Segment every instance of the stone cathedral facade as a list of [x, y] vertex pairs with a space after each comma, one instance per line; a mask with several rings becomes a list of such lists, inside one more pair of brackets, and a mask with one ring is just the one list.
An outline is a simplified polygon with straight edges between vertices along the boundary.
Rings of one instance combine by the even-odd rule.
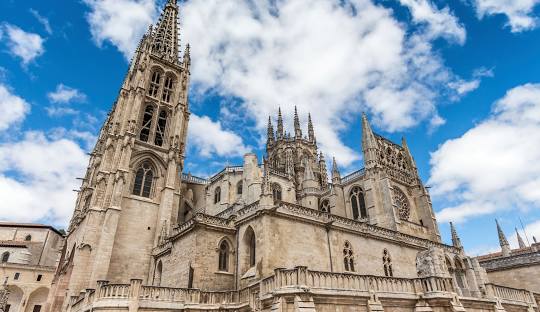
[[246, 154], [241, 165], [227, 167], [207, 180], [184, 173], [184, 157], [189, 118], [188, 92], [190, 73], [189, 45], [179, 58], [177, 15], [179, 8], [175, 0], [168, 0], [156, 26], [149, 29], [140, 42], [116, 101], [100, 133], [79, 193], [61, 261], [56, 274], [47, 306], [49, 311], [416, 311], [538, 311], [537, 295], [529, 291], [490, 284], [478, 261], [465, 255], [457, 234], [452, 227], [453, 246], [442, 243], [428, 193], [418, 175], [414, 160], [404, 139], [399, 145], [373, 132], [366, 116], [362, 117], [362, 148], [366, 167], [342, 177], [335, 162], [327, 169], [327, 158], [318, 150], [314, 126], [309, 116], [306, 134], [295, 111], [293, 132], [285, 130], [280, 110], [276, 121], [269, 117], [266, 155], [261, 159], [253, 154]]

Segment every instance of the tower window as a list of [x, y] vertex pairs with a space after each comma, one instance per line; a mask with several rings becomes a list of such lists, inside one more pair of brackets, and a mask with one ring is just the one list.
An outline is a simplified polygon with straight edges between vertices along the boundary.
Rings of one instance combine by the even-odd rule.
[[133, 194], [139, 196], [146, 197], [150, 197], [152, 186], [154, 175], [149, 162], [145, 160], [136, 172], [133, 190]]
[[367, 211], [365, 203], [365, 199], [364, 194], [361, 188], [357, 186], [355, 186], [351, 191], [350, 196], [351, 206], [353, 215], [353, 219], [363, 218], [367, 218]]
[[6, 253], [5, 251], [2, 255], [2, 260], [1, 258], [2, 263], [5, 263], [9, 261], [10, 253], [6, 251]]
[[352, 248], [350, 242], [346, 241], [344, 245], [343, 253], [344, 259], [344, 265], [345, 271], [355, 272], [354, 260], [354, 256]]
[[39, 274], [36, 279], [36, 281], [41, 281], [42, 279], [42, 274]]
[[26, 235], [25, 240], [26, 241], [31, 241], [32, 240], [32, 236], [29, 234], [30, 235]]
[[237, 195], [242, 195], [243, 189], [243, 182], [241, 181], [240, 180], [237, 184]]
[[384, 272], [385, 276], [392, 277], [393, 277], [393, 272], [390, 254], [389, 253], [387, 249], [384, 249], [383, 252], [383, 264]]
[[229, 245], [227, 241], [223, 240], [220, 245], [219, 248], [219, 265], [218, 267], [219, 271], [223, 271], [226, 272], [228, 271], [229, 253]]
[[146, 106], [145, 111], [143, 117], [142, 125], [140, 133], [139, 138], [142, 141], [147, 142], [150, 136], [150, 131], [152, 123], [154, 109], [151, 105], [147, 105], [149, 106]]
[[14, 275], [14, 280], [19, 280], [20, 276], [20, 273], [18, 272], [17, 271]]
[[154, 71], [152, 75], [150, 84], [148, 92], [149, 95], [153, 97], [157, 97], [159, 90], [161, 79], [161, 73], [157, 71]]
[[323, 212], [329, 213], [330, 211], [330, 203], [328, 199], [326, 199], [322, 201], [320, 207], [320, 211]]
[[395, 205], [397, 206], [398, 212], [400, 219], [404, 220], [408, 220], [410, 216], [410, 210], [409, 203], [406, 196], [398, 187], [394, 187], [393, 190], [393, 197]]
[[275, 182], [272, 186], [272, 191], [274, 202], [275, 203], [277, 203], [282, 200], [282, 190], [280, 185], [276, 183]]
[[252, 229], [250, 227], [251, 232], [248, 234], [250, 234], [249, 239], [249, 261], [250, 267], [251, 267], [255, 266], [256, 262], [256, 238], [254, 233]]
[[214, 190], [214, 204], [216, 204], [220, 202], [221, 200], [221, 189], [222, 188], [218, 187]]
[[163, 110], [159, 113], [159, 114], [156, 131], [154, 142], [156, 145], [161, 146], [163, 145], [167, 121], [167, 112]]
[[170, 102], [173, 92], [173, 78], [169, 76], [170, 77], [166, 77], [164, 85], [164, 88], [162, 96], [162, 100], [168, 103]]

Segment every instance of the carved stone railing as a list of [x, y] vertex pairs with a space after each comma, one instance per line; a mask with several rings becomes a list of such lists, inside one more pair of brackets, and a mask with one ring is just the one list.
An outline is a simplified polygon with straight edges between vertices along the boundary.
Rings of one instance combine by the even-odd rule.
[[198, 289], [171, 288], [167, 287], [146, 286], [142, 286], [139, 297], [140, 300], [175, 302], [178, 302], [194, 304], [198, 303], [203, 304], [235, 304], [242, 303], [239, 295], [239, 291], [218, 291], [212, 292], [202, 291]]
[[197, 177], [190, 174], [182, 173], [181, 177], [182, 181], [189, 183], [204, 185], [208, 184], [208, 180], [203, 178]]
[[342, 178], [341, 181], [342, 184], [347, 184], [356, 180], [360, 178], [365, 175], [365, 169], [363, 168], [359, 170], [358, 170], [347, 175]]
[[486, 284], [488, 294], [501, 299], [513, 301], [524, 302], [532, 304], [536, 303], [534, 296], [530, 291], [523, 289], [517, 289], [509, 287], [493, 284], [489, 283], [491, 284]]
[[257, 202], [254, 202], [237, 211], [237, 215], [240, 217], [241, 217], [248, 214], [253, 211], [258, 209], [259, 207], [259, 201], [255, 201]]
[[98, 293], [98, 298], [128, 298], [130, 289], [130, 285], [128, 284], [108, 284], [101, 286]]
[[221, 171], [210, 178], [210, 182], [213, 182], [219, 179], [223, 174], [227, 173], [242, 172], [243, 170], [243, 166], [228, 166]]
[[270, 173], [277, 176], [282, 177], [286, 179], [289, 179], [289, 175], [287, 173], [277, 170], [273, 168], [269, 168]]

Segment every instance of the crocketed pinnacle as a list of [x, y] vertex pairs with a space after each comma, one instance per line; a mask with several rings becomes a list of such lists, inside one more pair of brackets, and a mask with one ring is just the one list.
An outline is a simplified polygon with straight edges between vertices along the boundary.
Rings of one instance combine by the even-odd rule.
[[301, 139], [302, 137], [302, 133], [300, 125], [299, 117], [298, 115], [297, 108], [295, 105], [294, 114], [294, 127], [295, 135], [296, 139]]
[[527, 247], [519, 232], [517, 228], [515, 228], [516, 233], [519, 247], [521, 250], [521, 248], [525, 248]]
[[314, 131], [313, 123], [312, 122], [311, 115], [312, 114], [308, 113], [308, 140], [311, 142], [316, 142]]
[[455, 227], [451, 221], [450, 223], [451, 233], [453, 246], [457, 248], [463, 248], [461, 241], [458, 235]]
[[506, 237], [499, 224], [497, 219], [496, 218], [496, 223], [499, 241], [501, 248], [503, 256], [509, 256], [511, 251], [510, 246]]
[[178, 8], [176, 0], [168, 0], [162, 12], [153, 36], [152, 47], [152, 52], [160, 57], [168, 60], [172, 62], [178, 62], [179, 53], [178, 44], [178, 35], [179, 31], [178, 26]]
[[274, 135], [274, 131], [270, 116], [269, 116], [268, 120], [267, 133], [267, 144], [269, 145], [273, 144], [275, 140]]
[[281, 110], [279, 106], [278, 110], [278, 114], [277, 129], [277, 138], [279, 139], [284, 137], [284, 133], [283, 120]]

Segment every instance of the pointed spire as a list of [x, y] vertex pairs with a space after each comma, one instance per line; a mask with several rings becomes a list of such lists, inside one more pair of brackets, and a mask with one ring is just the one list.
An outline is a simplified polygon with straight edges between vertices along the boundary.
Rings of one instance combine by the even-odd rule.
[[335, 157], [333, 157], [332, 168], [332, 183], [335, 184], [340, 184], [341, 182], [341, 178], [340, 174], [336, 161]]
[[375, 137], [365, 113], [362, 113], [362, 148], [364, 155], [364, 162], [366, 168], [371, 168], [375, 166], [376, 162], [376, 155], [377, 143]]
[[315, 181], [315, 176], [313, 172], [312, 165], [311, 161], [307, 160], [309, 161], [306, 161], [304, 175], [304, 182], [307, 181]]
[[178, 48], [178, 35], [179, 31], [178, 26], [178, 8], [176, 0], [168, 0], [162, 12], [154, 34], [153, 33], [152, 52], [163, 58], [174, 63], [178, 62], [179, 53]]
[[453, 246], [460, 249], [464, 247], [462, 245], [460, 239], [457, 233], [456, 229], [453, 224], [454, 223], [450, 222], [451, 233]]
[[267, 148], [271, 147], [273, 144], [275, 140], [274, 135], [273, 124], [272, 126], [270, 115], [268, 119], [267, 134]]
[[308, 113], [308, 139], [309, 141], [314, 143], [316, 142], [313, 125], [312, 122], [311, 115], [312, 114]]
[[321, 186], [323, 189], [327, 189], [328, 187], [328, 177], [326, 163], [323, 152], [321, 150], [319, 158], [319, 167], [321, 179]]
[[510, 246], [506, 237], [499, 224], [497, 219], [495, 219], [498, 233], [499, 241], [502, 251], [503, 256], [509, 256], [511, 251]]
[[404, 150], [408, 158], [409, 158], [410, 164], [415, 171], [417, 169], [415, 161], [409, 149], [408, 145], [404, 136], [402, 138], [402, 147]]
[[270, 173], [268, 161], [265, 157], [263, 160], [263, 176], [262, 191], [262, 195], [267, 195], [272, 194], [272, 192], [270, 184]]
[[280, 139], [284, 137], [284, 135], [283, 120], [282, 115], [280, 107], [278, 109], [278, 113], [277, 130], [277, 139]]
[[519, 233], [518, 228], [517, 230], [517, 226], [515, 229], [517, 237], [518, 243], [520, 250], [521, 248], [525, 248], [527, 247], [525, 243], [524, 242], [524, 241]]
[[189, 42], [186, 46], [186, 47], [184, 52], [183, 61], [182, 63], [184, 67], [188, 72], [190, 67], [191, 62], [190, 53], [190, 45]]
[[301, 139], [302, 137], [302, 132], [300, 127], [300, 123], [297, 110], [297, 108], [295, 105], [294, 114], [294, 122], [295, 138], [297, 139]]

